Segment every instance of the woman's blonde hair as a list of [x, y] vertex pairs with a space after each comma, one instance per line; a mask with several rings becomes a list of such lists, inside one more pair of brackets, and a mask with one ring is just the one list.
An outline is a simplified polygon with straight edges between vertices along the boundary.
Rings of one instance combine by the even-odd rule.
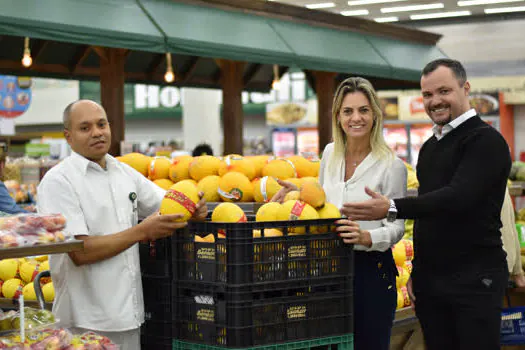
[[[380, 159], [392, 160], [394, 155], [392, 150], [388, 146], [385, 141], [383, 135], [383, 117], [378, 96], [371, 83], [366, 79], [358, 77], [353, 77], [345, 80], [338, 86], [334, 98], [332, 108], [332, 131], [334, 143], [334, 149], [332, 154], [333, 160], [340, 159], [344, 159], [346, 150], [347, 137], [338, 119], [344, 98], [349, 93], [361, 92], [366, 96], [372, 109], [374, 121], [371, 132], [370, 139], [371, 152], [375, 156]], [[334, 167], [337, 162], [332, 161], [331, 163]]]

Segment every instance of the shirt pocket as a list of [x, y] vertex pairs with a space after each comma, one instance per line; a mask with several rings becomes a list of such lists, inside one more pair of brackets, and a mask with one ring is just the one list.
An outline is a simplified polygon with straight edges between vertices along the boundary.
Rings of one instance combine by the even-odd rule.
[[118, 179], [114, 181], [113, 186], [115, 186], [116, 190], [115, 192], [117, 197], [115, 200], [117, 208], [118, 218], [119, 223], [127, 228], [131, 227], [137, 224], [137, 205], [138, 201], [136, 185], [132, 181], [128, 179], [120, 179], [120, 183]]

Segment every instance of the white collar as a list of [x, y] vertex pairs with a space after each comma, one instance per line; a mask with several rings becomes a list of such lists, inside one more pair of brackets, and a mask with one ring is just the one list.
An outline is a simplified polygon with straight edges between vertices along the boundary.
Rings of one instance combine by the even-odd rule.
[[436, 123], [432, 128], [433, 133], [435, 137], [439, 140], [444, 137], [447, 133], [456, 128], [460, 125], [465, 122], [469, 119], [477, 115], [477, 114], [476, 110], [472, 108], [467, 111], [450, 122], [442, 127], [440, 131], [438, 124], [437, 126]]
[[[86, 174], [87, 170], [90, 166], [97, 168], [102, 169], [98, 163], [96, 163], [73, 151], [72, 151], [70, 156], [71, 160], [75, 166], [79, 168], [79, 169], [82, 173], [84, 176]], [[108, 154], [105, 155], [106, 163], [106, 169], [110, 168], [108, 167], [114, 162], [112, 161], [117, 160]]]

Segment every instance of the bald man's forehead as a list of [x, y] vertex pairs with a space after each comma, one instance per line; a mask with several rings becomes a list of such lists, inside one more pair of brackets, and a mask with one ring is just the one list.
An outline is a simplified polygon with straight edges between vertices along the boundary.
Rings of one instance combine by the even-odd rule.
[[107, 116], [104, 109], [98, 104], [92, 101], [79, 101], [72, 107], [70, 115], [70, 122], [72, 126], [77, 125], [81, 123], [95, 123], [101, 120], [107, 120]]

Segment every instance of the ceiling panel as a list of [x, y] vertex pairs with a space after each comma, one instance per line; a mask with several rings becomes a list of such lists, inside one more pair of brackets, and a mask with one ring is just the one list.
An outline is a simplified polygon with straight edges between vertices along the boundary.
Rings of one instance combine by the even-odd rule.
[[[495, 16], [499, 16], [510, 13], [519, 13], [525, 15], [525, 0], [350, 0], [261, 0], [262, 1], [274, 1], [297, 6], [306, 7], [314, 5], [320, 5], [316, 10], [332, 12], [341, 14], [342, 13], [355, 12], [355, 16], [384, 22], [390, 22], [388, 18], [393, 17], [391, 21], [410, 22], [418, 23], [439, 19], [464, 19]], [[418, 9], [394, 9], [401, 7], [414, 6], [421, 5]], [[510, 10], [499, 10], [503, 8], [518, 8], [519, 12], [507, 12]], [[444, 13], [456, 13], [455, 17], [440, 17]], [[428, 15], [437, 17], [434, 18], [421, 18]], [[326, 8], [321, 6], [326, 3]], [[486, 9], [490, 14], [485, 13]]]

